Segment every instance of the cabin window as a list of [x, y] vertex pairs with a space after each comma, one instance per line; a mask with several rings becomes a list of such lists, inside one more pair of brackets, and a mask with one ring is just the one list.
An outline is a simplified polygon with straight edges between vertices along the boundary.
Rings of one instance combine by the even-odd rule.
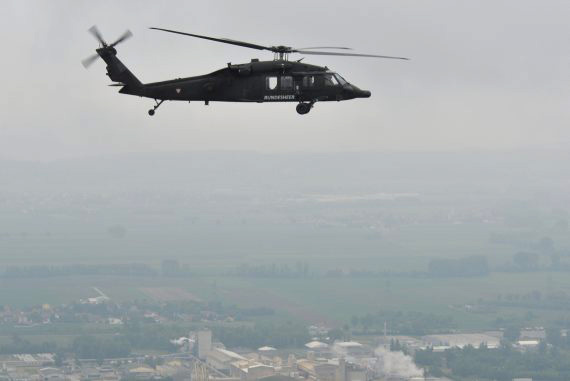
[[273, 76], [271, 76], [266, 78], [267, 88], [270, 90], [275, 90], [277, 87], [277, 82], [278, 84], [277, 77]]
[[289, 90], [293, 89], [293, 78], [290, 76], [282, 76], [281, 79], [281, 89], [284, 90]]
[[302, 81], [303, 87], [313, 87], [315, 83], [315, 77], [313, 76], [304, 76]]

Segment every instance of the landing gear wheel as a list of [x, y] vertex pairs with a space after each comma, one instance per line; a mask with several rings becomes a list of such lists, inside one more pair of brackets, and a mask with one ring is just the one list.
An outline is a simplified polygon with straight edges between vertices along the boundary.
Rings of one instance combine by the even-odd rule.
[[312, 107], [312, 104], [310, 103], [300, 103], [296, 106], [296, 110], [298, 114], [303, 115], [309, 113]]
[[151, 117], [152, 116], [155, 114], [155, 110], [165, 101], [163, 100], [161, 100], [159, 101], [155, 99], [156, 104], [155, 105], [153, 108], [148, 111], [148, 113]]

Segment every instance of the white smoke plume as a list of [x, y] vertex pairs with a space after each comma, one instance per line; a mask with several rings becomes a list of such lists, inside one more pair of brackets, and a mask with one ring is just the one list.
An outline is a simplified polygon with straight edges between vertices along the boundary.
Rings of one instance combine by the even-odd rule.
[[335, 341], [331, 349], [334, 354], [339, 358], [343, 358], [350, 362], [351, 362], [355, 361], [353, 360], [355, 359], [348, 355], [348, 351], [344, 347], [340, 346], [338, 341]]
[[396, 352], [392, 352], [382, 347], [379, 347], [374, 351], [378, 359], [376, 371], [380, 374], [385, 375], [397, 376], [402, 378], [421, 377], [423, 376], [423, 371], [415, 365], [412, 358], [399, 351]]

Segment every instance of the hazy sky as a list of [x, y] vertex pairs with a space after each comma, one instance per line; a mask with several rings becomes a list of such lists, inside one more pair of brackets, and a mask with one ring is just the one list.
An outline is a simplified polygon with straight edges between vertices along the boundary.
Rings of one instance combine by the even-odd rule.
[[[570, 142], [570, 0], [526, 1], [425, 1], [231, 1], [38, 1], [4, 0], [0, 20], [2, 38], [0, 158], [44, 160], [67, 157], [141, 151], [230, 150], [283, 151], [434, 150], [515, 149], [532, 147], [566, 149]], [[222, 68], [229, 62], [248, 62], [251, 58], [272, 59], [272, 54], [149, 30], [150, 25], [265, 44], [286, 44], [291, 46], [348, 45], [361, 52], [412, 57], [410, 62], [336, 57], [307, 57], [304, 61], [328, 66], [358, 86], [373, 92], [370, 99], [317, 104], [308, 116], [297, 116], [294, 104], [236, 104], [164, 103], [153, 118], [147, 116], [152, 100], [118, 94], [106, 76], [102, 60], [86, 71], [80, 63], [98, 44], [85, 30], [96, 23], [110, 42], [128, 28], [135, 36], [118, 47], [120, 59], [144, 82], [203, 74]]]

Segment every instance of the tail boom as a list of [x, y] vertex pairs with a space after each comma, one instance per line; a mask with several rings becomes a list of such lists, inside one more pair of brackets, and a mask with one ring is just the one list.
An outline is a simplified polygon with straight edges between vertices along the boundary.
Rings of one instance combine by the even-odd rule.
[[144, 86], [140, 81], [116, 56], [116, 50], [112, 47], [104, 47], [96, 50], [97, 52], [107, 65], [107, 75], [113, 82], [117, 82], [123, 84], [125, 88], [121, 89], [121, 93], [136, 94], [141, 92]]

